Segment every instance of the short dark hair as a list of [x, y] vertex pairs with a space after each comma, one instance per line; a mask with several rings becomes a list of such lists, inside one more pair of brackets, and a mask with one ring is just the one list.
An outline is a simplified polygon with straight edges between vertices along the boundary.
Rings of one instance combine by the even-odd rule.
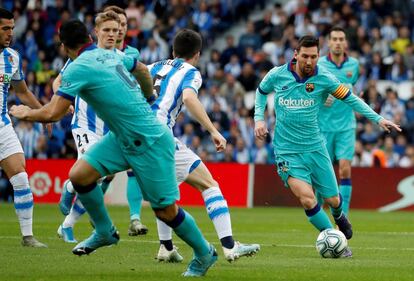
[[69, 20], [63, 24], [60, 28], [59, 33], [60, 40], [66, 47], [71, 49], [75, 49], [89, 42], [90, 40], [89, 34], [85, 25], [81, 21], [77, 20]]
[[0, 8], [0, 19], [6, 19], [10, 20], [14, 18], [14, 17], [13, 13], [3, 8]]
[[336, 32], [343, 32], [345, 35], [346, 38], [346, 34], [345, 29], [340, 26], [335, 26], [331, 28], [328, 34], [329, 39], [331, 37], [331, 33], [335, 31]]
[[319, 40], [317, 37], [309, 35], [304, 35], [306, 36], [301, 37], [298, 42], [298, 47], [297, 45], [296, 51], [299, 52], [302, 46], [303, 47], [307, 48], [310, 47], [314, 47], [316, 46], [319, 52]]
[[177, 33], [174, 39], [173, 44], [173, 50], [176, 57], [188, 59], [192, 58], [196, 54], [201, 51], [202, 45], [202, 39], [199, 33], [189, 29], [183, 29]]
[[110, 5], [112, 6], [108, 6], [104, 8], [103, 12], [113, 11], [114, 12], [117, 14], [123, 14], [126, 18], [127, 16], [127, 15], [124, 9], [121, 8], [115, 5]]

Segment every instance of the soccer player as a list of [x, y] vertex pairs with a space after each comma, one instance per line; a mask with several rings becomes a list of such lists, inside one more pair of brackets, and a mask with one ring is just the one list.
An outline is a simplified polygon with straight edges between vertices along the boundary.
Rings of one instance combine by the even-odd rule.
[[41, 105], [27, 86], [25, 82], [22, 70], [22, 62], [18, 52], [9, 47], [12, 41], [14, 25], [14, 15], [6, 9], [0, 8], [0, 94], [0, 168], [3, 169], [13, 187], [14, 193], [14, 204], [20, 227], [23, 238], [21, 242], [23, 246], [36, 247], [47, 247], [46, 245], [36, 240], [33, 236], [32, 224], [33, 220], [33, 195], [29, 183], [28, 176], [25, 169], [25, 160], [23, 150], [18, 138], [13, 128], [7, 109], [7, 99], [10, 86], [12, 86], [17, 96], [23, 103], [28, 105], [33, 108], [40, 108]]
[[101, 247], [116, 244], [119, 240], [119, 235], [108, 214], [104, 205], [102, 188], [97, 187], [96, 181], [104, 176], [132, 168], [142, 189], [144, 199], [149, 201], [157, 217], [173, 228], [177, 235], [193, 248], [194, 256], [183, 276], [202, 276], [217, 259], [217, 253], [213, 246], [206, 241], [192, 216], [176, 205], [179, 194], [175, 173], [174, 153], [175, 149], [173, 136], [168, 128], [157, 120], [145, 98], [153, 96], [152, 80], [146, 66], [131, 57], [119, 54], [111, 50], [101, 49], [90, 43], [88, 32], [84, 24], [77, 20], [71, 20], [62, 25], [59, 36], [66, 52], [73, 61], [64, 72], [58, 93], [53, 96], [51, 102], [36, 111], [25, 106], [15, 106], [10, 109], [11, 114], [24, 120], [46, 122], [59, 120], [68, 109], [76, 95], [80, 95], [86, 102], [92, 106], [96, 113], [107, 125], [110, 131], [85, 153], [82, 158], [77, 160], [68, 175], [80, 200], [90, 216], [95, 226], [91, 236], [74, 247], [72, 252], [77, 255], [88, 254]]
[[[343, 203], [342, 208], [345, 215], [348, 216], [351, 196], [352, 192], [351, 175], [351, 162], [354, 156], [356, 119], [351, 107], [344, 103], [337, 100], [330, 95], [321, 109], [319, 113], [319, 125], [326, 140], [327, 150], [332, 161], [339, 160], [339, 177], [340, 181], [339, 190], [343, 199]], [[348, 56], [345, 51], [347, 47], [346, 35], [344, 29], [340, 27], [335, 27], [330, 30], [328, 37], [329, 52], [327, 56], [321, 57], [317, 65], [321, 65], [337, 77], [340, 82], [344, 84], [350, 90], [357, 81], [359, 73], [359, 64], [356, 59]], [[319, 205], [323, 205], [323, 198], [317, 196]]]
[[[153, 79], [157, 98], [151, 106], [160, 121], [165, 124], [172, 130], [176, 119], [184, 105], [194, 118], [209, 132], [218, 152], [224, 151], [226, 144], [226, 140], [213, 125], [197, 97], [198, 91], [202, 83], [200, 72], [195, 67], [199, 61], [202, 40], [199, 34], [191, 30], [182, 30], [176, 34], [173, 43], [173, 51], [174, 59], [160, 61], [148, 66], [151, 75]], [[261, 249], [258, 244], [241, 244], [233, 239], [229, 209], [217, 182], [213, 178], [210, 172], [197, 155], [175, 137], [175, 155], [177, 180], [179, 184], [184, 181], [200, 191], [205, 203], [207, 212], [213, 223], [221, 243], [226, 260], [231, 262], [243, 256], [251, 256]], [[178, 253], [172, 242], [172, 231], [164, 222], [157, 220], [160, 245], [157, 257], [158, 261], [179, 262], [183, 259]]]
[[[92, 107], [78, 96], [75, 97], [75, 108], [74, 115], [72, 119], [72, 131], [78, 151], [78, 158], [82, 157], [83, 154], [104, 135], [109, 131], [104, 122], [97, 116]], [[73, 233], [73, 228], [75, 224], [85, 212], [85, 211], [79, 199], [72, 204], [75, 194], [73, 187], [70, 181], [66, 181], [64, 185], [59, 206], [62, 213], [66, 216], [62, 224], [58, 229], [58, 234], [65, 242], [72, 243], [77, 243]], [[114, 50], [118, 37], [119, 28], [121, 24], [121, 18], [112, 11], [97, 14], [95, 21], [95, 32], [97, 36], [98, 47], [101, 48]], [[132, 220], [128, 232], [129, 235], [146, 234], [147, 228], [141, 224], [138, 216], [138, 222]], [[100, 185], [105, 193], [114, 176], [110, 175], [102, 179]], [[57, 92], [61, 82], [61, 76], [70, 62], [69, 59], [60, 74], [54, 82], [54, 91]], [[136, 202], [130, 201], [131, 205], [141, 204], [142, 196]]]
[[[148, 232], [148, 228], [141, 222], [141, 214], [142, 202], [143, 196], [133, 171], [130, 170], [126, 172], [128, 177], [127, 182], [127, 198], [130, 211], [130, 222], [128, 230], [128, 234], [131, 236], [142, 235], [146, 234]], [[118, 36], [116, 42], [116, 48], [127, 55], [137, 59], [138, 61], [140, 58], [140, 52], [135, 48], [126, 44], [125, 39], [127, 32], [127, 19], [126, 12], [121, 8], [117, 6], [109, 6], [104, 9], [104, 12], [111, 11], [117, 13], [120, 19], [120, 26]]]
[[[389, 131], [391, 127], [401, 132], [399, 126], [375, 113], [369, 106], [356, 96], [352, 94], [351, 90], [341, 83], [324, 67], [316, 65], [319, 57], [319, 40], [312, 36], [305, 36], [300, 39], [292, 61], [281, 66], [273, 68], [262, 80], [256, 92], [255, 105], [255, 135], [260, 139], [264, 139], [268, 133], [264, 117], [267, 95], [275, 91], [275, 102], [276, 122], [273, 143], [277, 170], [279, 175], [285, 184], [299, 200], [304, 209], [310, 223], [320, 231], [333, 227], [327, 215], [317, 202], [314, 195], [313, 188], [323, 196], [329, 205], [334, 220], [348, 240], [353, 236], [352, 226], [342, 211], [342, 200], [340, 196], [333, 168], [318, 122], [318, 116], [320, 108], [326, 100], [329, 94], [347, 104], [354, 110], [362, 114], [372, 121], [380, 125], [384, 130]], [[348, 249], [344, 256], [352, 256], [352, 252]]]

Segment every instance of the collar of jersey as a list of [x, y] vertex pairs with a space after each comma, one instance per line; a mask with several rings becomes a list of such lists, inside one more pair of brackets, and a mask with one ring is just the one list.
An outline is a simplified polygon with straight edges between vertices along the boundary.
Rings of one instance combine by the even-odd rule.
[[288, 65], [288, 69], [292, 74], [295, 78], [298, 83], [303, 83], [307, 81], [310, 78], [317, 75], [318, 71], [318, 66], [315, 66], [315, 69], [313, 74], [309, 76], [305, 76], [305, 77], [301, 79], [295, 71], [293, 66], [295, 65], [297, 61], [296, 59], [292, 59], [290, 63]]
[[344, 59], [339, 66], [332, 60], [331, 53], [328, 53], [327, 57], [326, 55], [327, 60], [333, 64], [334, 66], [335, 64], [335, 67], [339, 69], [343, 67], [343, 66], [348, 60], [348, 56], [345, 52], [344, 57]]
[[97, 48], [96, 44], [91, 42], [89, 43], [88, 43], [84, 45], [80, 48], [78, 52], [78, 57], [81, 54], [86, 51], [92, 50]]

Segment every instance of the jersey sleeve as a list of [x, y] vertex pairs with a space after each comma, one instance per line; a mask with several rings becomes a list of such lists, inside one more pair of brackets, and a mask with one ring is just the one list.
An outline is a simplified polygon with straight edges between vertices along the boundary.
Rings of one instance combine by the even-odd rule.
[[83, 68], [75, 64], [72, 64], [66, 68], [62, 76], [62, 81], [57, 93], [57, 95], [62, 96], [62, 97], [71, 101], [74, 101], [75, 96], [79, 95], [80, 92], [86, 87], [87, 83], [84, 75], [87, 75], [87, 73], [82, 73]]
[[276, 80], [276, 73], [278, 69], [276, 66], [275, 68], [274, 68], [268, 72], [260, 83], [258, 88], [257, 91], [263, 95], [267, 95], [274, 91], [274, 86], [277, 81]]
[[124, 56], [121, 56], [122, 61], [124, 65], [129, 72], [132, 72], [135, 68], [138, 61], [137, 59], [131, 56], [127, 55], [122, 55]]
[[351, 90], [345, 85], [340, 82], [334, 75], [326, 71], [324, 75], [321, 78], [326, 86], [328, 92], [324, 94], [330, 94], [336, 98], [342, 100], [346, 98], [351, 94], [352, 94]]
[[202, 84], [202, 80], [200, 72], [197, 69], [193, 68], [194, 69], [190, 69], [184, 76], [182, 82], [181, 91], [182, 91], [187, 88], [190, 88], [194, 90], [197, 95], [199, 90]]
[[18, 62], [18, 68], [16, 72], [12, 75], [12, 80], [16, 81], [20, 81], [24, 79], [24, 75], [22, 69], [22, 60], [19, 54], [14, 58], [17, 58]]
[[259, 85], [259, 86], [256, 91], [255, 98], [255, 99], [254, 122], [264, 120], [264, 114], [267, 102], [267, 95], [273, 91], [274, 91], [274, 86], [276, 82], [276, 72], [278, 68], [273, 68], [272, 70], [268, 72]]

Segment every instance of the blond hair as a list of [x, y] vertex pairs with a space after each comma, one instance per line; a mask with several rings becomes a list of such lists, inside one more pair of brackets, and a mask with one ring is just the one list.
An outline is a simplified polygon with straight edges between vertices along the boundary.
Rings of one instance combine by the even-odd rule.
[[120, 23], [120, 19], [117, 13], [116, 13], [112, 11], [106, 11], [108, 12], [103, 12], [98, 14], [95, 19], [95, 26], [98, 26], [105, 22], [110, 21], [115, 21], [118, 23]]

